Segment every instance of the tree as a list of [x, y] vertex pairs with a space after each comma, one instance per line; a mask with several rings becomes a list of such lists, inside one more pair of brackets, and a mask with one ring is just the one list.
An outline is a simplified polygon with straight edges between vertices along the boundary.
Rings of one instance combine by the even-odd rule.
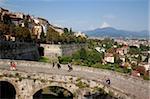
[[62, 43], [65, 43], [66, 41], [66, 35], [64, 33], [60, 36], [60, 40], [58, 40]]
[[19, 26], [15, 27], [15, 34], [16, 38], [20, 39], [18, 40], [30, 41], [31, 39], [31, 34], [28, 28], [24, 27], [20, 27]]
[[142, 57], [139, 53], [139, 56], [137, 58], [137, 62], [138, 64], [142, 61]]
[[114, 44], [114, 40], [109, 38], [104, 38], [106, 39], [102, 40], [102, 44], [103, 44], [107, 45], [104, 47], [107, 49], [111, 48]]
[[9, 33], [9, 25], [2, 23], [0, 23], [0, 34], [3, 35]]
[[85, 60], [87, 58], [87, 54], [85, 48], [81, 48], [80, 53], [79, 51], [80, 55], [80, 59]]
[[125, 62], [130, 62], [129, 58], [126, 56], [125, 57]]
[[150, 56], [149, 55], [145, 58], [144, 62], [148, 62]]
[[134, 55], [139, 54], [140, 54], [140, 50], [135, 46], [130, 46], [129, 53], [130, 54], [136, 54]]
[[140, 50], [143, 51], [149, 51], [150, 48], [148, 48], [150, 47], [142, 44], [140, 44]]
[[69, 33], [69, 32], [68, 28], [64, 28], [64, 32], [67, 36]]
[[103, 55], [98, 52], [95, 50], [90, 50], [92, 51], [88, 51], [87, 54], [86, 60], [87, 60], [89, 65], [91, 65], [95, 64], [99, 62], [101, 63], [103, 58]]
[[110, 48], [106, 51], [109, 53], [115, 53], [116, 51], [116, 49], [114, 48]]
[[48, 42], [57, 44], [60, 39], [59, 33], [57, 32], [53, 29], [49, 27], [47, 32], [46, 41]]
[[114, 60], [116, 64], [121, 64], [122, 62], [122, 61], [119, 56], [120, 55], [116, 54], [114, 56]]
[[46, 37], [42, 29], [42, 32], [40, 36], [40, 41], [42, 42], [46, 42]]
[[72, 29], [71, 27], [69, 33], [72, 34], [73, 34]]
[[27, 29], [29, 25], [29, 23], [27, 19], [26, 19], [24, 19], [24, 24]]
[[6, 14], [3, 16], [3, 20], [4, 24], [6, 24], [10, 25], [12, 23], [11, 20], [10, 16]]

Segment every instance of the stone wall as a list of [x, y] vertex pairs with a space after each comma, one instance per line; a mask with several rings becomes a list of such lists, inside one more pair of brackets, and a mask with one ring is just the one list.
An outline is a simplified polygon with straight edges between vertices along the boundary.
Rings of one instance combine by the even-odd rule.
[[3, 59], [12, 59], [27, 60], [38, 60], [39, 58], [39, 54], [38, 49], [36, 45], [32, 43], [19, 42], [7, 41], [0, 41], [0, 58]]
[[56, 57], [64, 55], [71, 55], [82, 47], [86, 46], [84, 45], [86, 44], [68, 44], [64, 45], [52, 44], [41, 44], [40, 46], [44, 48], [44, 56], [51, 57]]

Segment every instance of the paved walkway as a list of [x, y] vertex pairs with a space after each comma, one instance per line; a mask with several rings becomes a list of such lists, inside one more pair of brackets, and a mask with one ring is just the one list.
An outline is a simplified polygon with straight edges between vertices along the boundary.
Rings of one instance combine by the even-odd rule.
[[[76, 76], [85, 78], [86, 79], [90, 79], [103, 82], [104, 81], [104, 77], [109, 77], [111, 81], [111, 87], [115, 88], [116, 89], [127, 93], [128, 94], [132, 94], [130, 95], [135, 96], [135, 99], [150, 99], [150, 90], [149, 81], [144, 81], [140, 79], [132, 78], [134, 77], [123, 76], [118, 73], [115, 73], [111, 71], [103, 70], [98, 70], [97, 68], [97, 72], [89, 71], [86, 68], [84, 72], [84, 67], [79, 67], [83, 69], [79, 69], [78, 70], [78, 66], [73, 66], [74, 70], [70, 72], [68, 72], [68, 69], [66, 65], [62, 65], [62, 67], [63, 68], [59, 69], [56, 67], [53, 68], [51, 64], [49, 67], [44, 67], [44, 69], [41, 65], [41, 67], [37, 66], [39, 67], [34, 66], [36, 67], [31, 66], [33, 67], [20, 66], [18, 65], [16, 70], [23, 71], [31, 73], [43, 73], [52, 74], [69, 75]], [[9, 67], [6, 63], [6, 65], [1, 65], [0, 63], [0, 69], [9, 69]]]

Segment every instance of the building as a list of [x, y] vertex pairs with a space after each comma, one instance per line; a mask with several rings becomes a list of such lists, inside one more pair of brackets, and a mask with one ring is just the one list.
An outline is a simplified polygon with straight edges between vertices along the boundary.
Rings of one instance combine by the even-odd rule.
[[101, 52], [105, 52], [105, 49], [100, 47], [95, 47], [95, 50], [101, 53]]
[[124, 55], [119, 55], [120, 60], [122, 60], [122, 62], [126, 62], [124, 61], [126, 60]]
[[42, 26], [38, 24], [37, 23], [34, 27], [33, 25], [33, 31], [32, 29], [33, 34], [38, 38], [36, 39], [40, 39], [40, 36], [42, 32]]
[[114, 57], [112, 53], [106, 53], [104, 57], [104, 61], [108, 63], [114, 63]]
[[140, 64], [139, 62], [139, 66], [141, 66], [145, 68], [145, 72], [146, 71], [150, 70], [150, 63], [145, 62], [141, 62]]
[[8, 12], [10, 11], [1, 7], [0, 8], [0, 13], [4, 12]]
[[116, 49], [116, 53], [120, 54], [118, 55], [123, 55], [127, 54], [127, 53], [129, 49], [129, 47], [128, 46], [124, 46], [120, 48], [118, 48]]
[[19, 12], [15, 12], [14, 14], [15, 14], [17, 18], [23, 19], [24, 18], [24, 14]]
[[38, 16], [39, 23], [42, 27], [43, 31], [45, 34], [46, 35], [49, 24], [49, 23], [46, 19], [42, 18], [39, 18]]
[[58, 27], [59, 26], [50, 25], [50, 29], [51, 28], [57, 32], [60, 34], [58, 35], [62, 35], [64, 32], [64, 28]]
[[86, 35], [82, 32], [77, 32], [73, 34], [77, 37], [81, 36], [79, 37], [86, 37]]

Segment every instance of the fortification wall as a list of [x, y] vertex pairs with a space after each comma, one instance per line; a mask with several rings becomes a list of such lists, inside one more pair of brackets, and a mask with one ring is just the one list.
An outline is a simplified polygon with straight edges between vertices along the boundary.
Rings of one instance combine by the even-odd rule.
[[0, 41], [0, 58], [3, 59], [12, 59], [27, 60], [38, 60], [40, 56], [39, 55], [38, 49], [36, 45], [32, 43], [17, 42], [7, 41]]
[[68, 44], [64, 45], [52, 44], [41, 44], [40, 46], [44, 48], [44, 56], [51, 57], [56, 57], [64, 55], [71, 55], [82, 47], [86, 45], [84, 44]]

